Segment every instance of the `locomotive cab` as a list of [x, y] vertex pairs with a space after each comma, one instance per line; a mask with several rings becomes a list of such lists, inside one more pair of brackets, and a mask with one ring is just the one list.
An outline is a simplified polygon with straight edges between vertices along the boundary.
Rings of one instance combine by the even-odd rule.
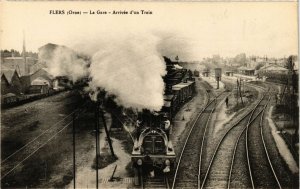
[[168, 138], [166, 134], [162, 129], [158, 128], [146, 128], [134, 142], [134, 147], [132, 153], [132, 155], [142, 155], [144, 154], [162, 156], [162, 155], [171, 156], [175, 155], [175, 154], [172, 143], [168, 139]]
[[134, 143], [134, 147], [132, 153], [132, 162], [137, 164], [138, 160], [143, 166], [148, 166], [144, 164], [146, 164], [150, 162], [145, 160], [145, 157], [150, 157], [152, 166], [162, 170], [166, 165], [166, 162], [171, 165], [175, 165], [176, 158], [173, 146], [171, 142], [172, 141], [169, 141], [167, 136], [163, 130], [159, 128], [146, 128], [135, 141]]

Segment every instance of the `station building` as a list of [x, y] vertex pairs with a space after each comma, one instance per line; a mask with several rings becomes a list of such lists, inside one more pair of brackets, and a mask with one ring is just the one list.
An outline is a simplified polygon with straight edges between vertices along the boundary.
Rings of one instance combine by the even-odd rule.
[[255, 74], [255, 69], [253, 68], [243, 66], [238, 68], [238, 73], [241, 74], [250, 76], [254, 76]]

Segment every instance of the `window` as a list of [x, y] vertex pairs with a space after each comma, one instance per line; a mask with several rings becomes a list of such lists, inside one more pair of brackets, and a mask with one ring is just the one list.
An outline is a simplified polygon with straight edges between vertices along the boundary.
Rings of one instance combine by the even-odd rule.
[[166, 152], [166, 146], [165, 146], [163, 137], [159, 135], [149, 135], [144, 138], [143, 146], [144, 150], [144, 153], [153, 154], [165, 154]]

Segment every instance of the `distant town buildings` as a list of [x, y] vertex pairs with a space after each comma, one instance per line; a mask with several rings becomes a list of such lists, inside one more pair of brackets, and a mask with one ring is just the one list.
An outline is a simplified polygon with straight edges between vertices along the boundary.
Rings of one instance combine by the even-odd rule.
[[1, 103], [7, 103], [14, 102], [19, 99], [27, 95], [37, 94], [48, 94], [55, 89], [62, 89], [62, 87], [57, 87], [58, 83], [59, 83], [58, 78], [55, 78], [49, 73], [45, 63], [39, 62], [37, 53], [26, 52], [26, 47], [25, 40], [23, 40], [23, 47], [22, 54], [14, 50], [1, 50]]

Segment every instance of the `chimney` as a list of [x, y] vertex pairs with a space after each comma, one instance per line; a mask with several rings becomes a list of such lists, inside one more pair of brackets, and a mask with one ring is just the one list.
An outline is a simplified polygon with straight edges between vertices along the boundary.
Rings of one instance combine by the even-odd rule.
[[22, 58], [23, 56], [24, 66], [25, 70], [24, 75], [28, 75], [29, 73], [29, 68], [27, 64], [26, 55], [26, 50], [25, 37], [25, 33], [23, 29], [23, 45]]

